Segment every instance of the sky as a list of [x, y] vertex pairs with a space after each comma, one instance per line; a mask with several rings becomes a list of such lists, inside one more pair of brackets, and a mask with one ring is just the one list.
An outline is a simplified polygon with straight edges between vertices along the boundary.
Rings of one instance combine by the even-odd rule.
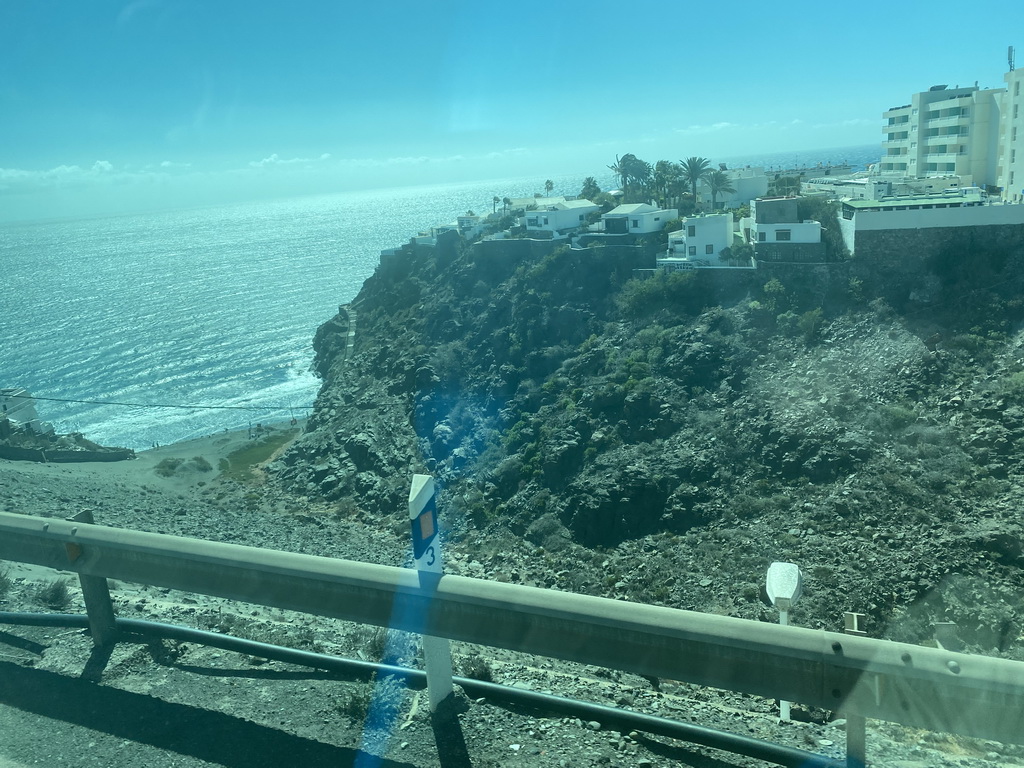
[[366, 189], [528, 176], [597, 175], [628, 151], [650, 162], [700, 155], [711, 159], [880, 143], [881, 112], [936, 84], [1001, 87], [1008, 44], [1024, 48], [1022, 27], [1005, 28], [995, 21], [1022, 17], [1016, 2], [982, 2], [970, 13], [961, 2], [897, 3], [750, 2], [634, 4], [597, 0], [521, 4], [454, 0], [291, 0], [287, 3], [250, 0], [0, 0], [0, 221], [119, 213]]

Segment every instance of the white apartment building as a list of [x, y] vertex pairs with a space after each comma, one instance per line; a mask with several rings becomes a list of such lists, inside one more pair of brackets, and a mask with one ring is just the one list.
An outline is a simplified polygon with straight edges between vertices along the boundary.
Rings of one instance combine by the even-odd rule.
[[1022, 81], [1024, 81], [1024, 70], [1011, 70], [1004, 75], [1006, 86], [1003, 107], [1003, 118], [1000, 124], [998, 170], [999, 179], [998, 184], [1003, 190], [1004, 199], [1016, 202], [1024, 201], [1024, 99]]
[[[909, 104], [889, 109], [883, 113], [882, 155], [877, 170], [882, 176], [903, 177], [909, 180], [936, 177], [958, 178], [960, 183], [946, 186], [1000, 188], [1003, 200], [1024, 201], [1024, 96], [1021, 92], [1024, 75], [1020, 70], [1011, 70], [1004, 75], [1005, 88], [953, 87], [938, 85], [912, 96]], [[916, 193], [928, 191], [914, 187]]]
[[913, 96], [910, 104], [890, 109], [883, 113], [883, 154], [880, 161], [880, 173], [915, 177], [953, 175], [961, 176], [964, 184], [993, 185], [997, 182], [997, 153], [1002, 89], [951, 88], [941, 85]]

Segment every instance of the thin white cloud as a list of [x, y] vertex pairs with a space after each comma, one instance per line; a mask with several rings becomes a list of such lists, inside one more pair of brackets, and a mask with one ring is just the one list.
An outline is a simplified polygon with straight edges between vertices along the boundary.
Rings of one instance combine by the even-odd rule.
[[247, 164], [253, 168], [264, 168], [276, 166], [283, 166], [303, 164], [311, 164], [328, 160], [332, 156], [328, 153], [321, 154], [318, 158], [282, 158], [276, 153], [257, 161], [251, 161]]
[[706, 125], [692, 125], [685, 128], [679, 128], [673, 130], [677, 133], [687, 135], [704, 134], [743, 127], [731, 122], [724, 121]]
[[810, 126], [815, 129], [829, 129], [849, 127], [874, 126], [877, 121], [872, 119], [860, 118], [854, 118], [840, 121], [824, 123], [817, 123]]
[[338, 164], [350, 167], [369, 168], [395, 166], [417, 166], [447, 163], [461, 163], [468, 159], [461, 154], [441, 157], [434, 157], [425, 155], [415, 156], [397, 156], [383, 159], [375, 158], [347, 158], [338, 160]]
[[524, 147], [517, 147], [504, 150], [488, 152], [484, 157], [488, 159], [498, 159], [508, 157], [514, 157], [529, 154], [529, 150]]
[[78, 165], [69, 165], [63, 164], [50, 169], [40, 170], [29, 170], [13, 168], [0, 168], [0, 192], [25, 191], [41, 188], [66, 187], [83, 185], [101, 180], [112, 180], [126, 174], [115, 171], [113, 164], [105, 160], [96, 160], [91, 167], [84, 168]]

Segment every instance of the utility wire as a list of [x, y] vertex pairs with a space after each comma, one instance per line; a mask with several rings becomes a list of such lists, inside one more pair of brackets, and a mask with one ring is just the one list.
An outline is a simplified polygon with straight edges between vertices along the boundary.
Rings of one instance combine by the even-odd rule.
[[278, 410], [293, 410], [297, 408], [308, 408], [309, 406], [272, 405], [262, 406], [199, 405], [169, 404], [152, 404], [130, 403], [111, 401], [101, 401], [43, 397], [32, 395], [19, 396], [34, 400], [83, 404], [108, 405], [144, 408], [166, 408], [195, 410], [199, 409], [206, 410], [244, 410], [255, 411]]

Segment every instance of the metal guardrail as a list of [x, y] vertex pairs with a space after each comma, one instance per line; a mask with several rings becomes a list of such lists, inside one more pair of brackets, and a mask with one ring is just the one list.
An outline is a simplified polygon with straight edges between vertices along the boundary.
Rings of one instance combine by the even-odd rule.
[[[1024, 663], [840, 634], [447, 575], [427, 584], [412, 570], [0, 512], [0, 558], [77, 572], [85, 584], [112, 578], [426, 634], [821, 707], [851, 716], [887, 720], [908, 726], [1020, 744], [1024, 743]], [[92, 607], [86, 594], [95, 637], [113, 618]]]

